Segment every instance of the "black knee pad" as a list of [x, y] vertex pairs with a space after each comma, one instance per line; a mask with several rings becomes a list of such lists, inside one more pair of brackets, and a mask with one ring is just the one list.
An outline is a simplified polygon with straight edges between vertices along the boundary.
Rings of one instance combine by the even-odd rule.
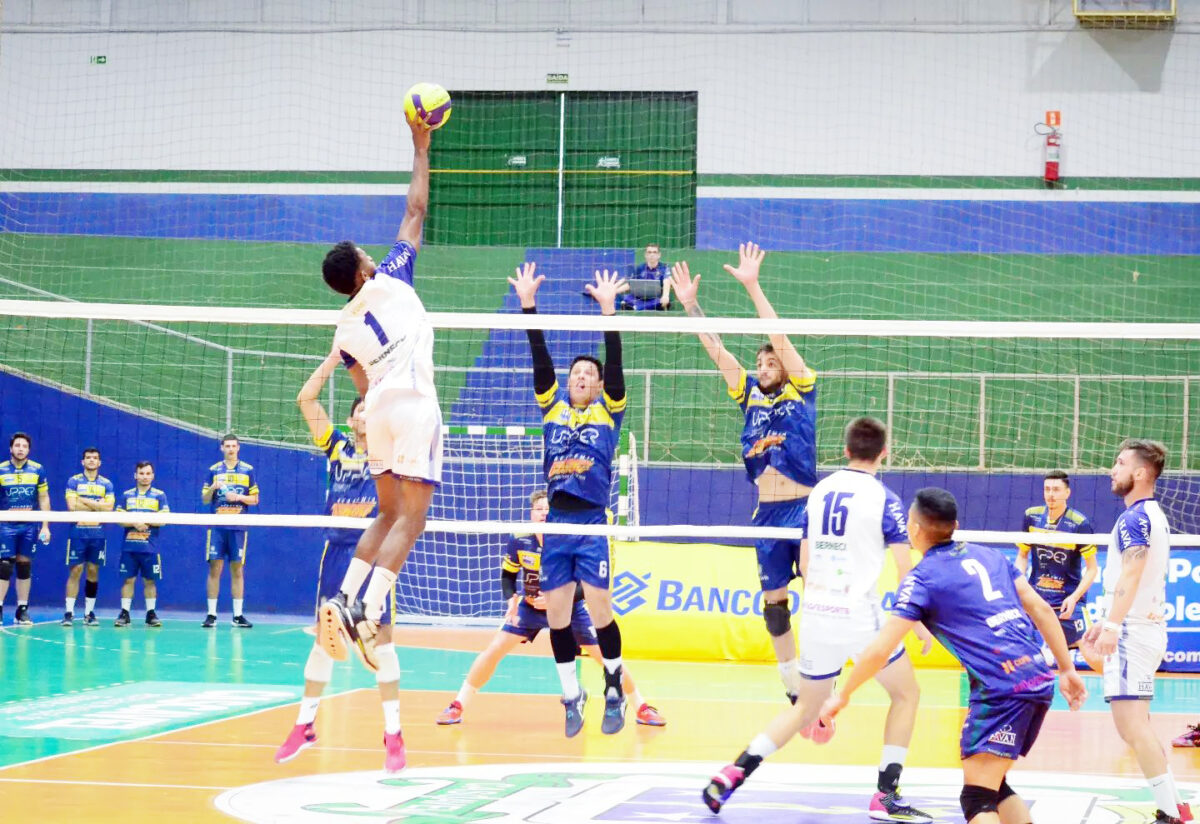
[[1005, 778], [998, 789], [997, 794], [997, 802], [1001, 803], [1011, 796], [1016, 795], [1016, 793], [1008, 783], [1006, 778]]
[[791, 630], [791, 618], [788, 599], [781, 601], [773, 601], [764, 603], [763, 610], [763, 617], [770, 635], [777, 637], [785, 635]]
[[5, 581], [9, 581], [12, 576], [12, 563], [9, 559], [0, 560], [0, 580]]
[[15, 564], [16, 572], [16, 578], [19, 580], [30, 580], [32, 572], [32, 561], [27, 559], [18, 559]]
[[998, 791], [976, 785], [964, 785], [959, 798], [965, 821], [969, 823], [976, 816], [985, 812], [998, 812]]

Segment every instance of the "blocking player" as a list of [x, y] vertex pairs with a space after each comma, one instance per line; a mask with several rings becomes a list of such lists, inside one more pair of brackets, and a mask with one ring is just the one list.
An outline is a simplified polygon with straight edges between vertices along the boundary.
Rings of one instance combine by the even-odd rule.
[[[213, 527], [207, 531], [206, 560], [209, 568], [206, 584], [207, 614], [202, 624], [204, 628], [214, 628], [217, 620], [217, 608], [222, 572], [225, 562], [229, 563], [233, 611], [232, 626], [249, 630], [254, 625], [244, 617], [244, 569], [248, 539], [246, 529], [238, 527]], [[254, 467], [240, 458], [240, 442], [236, 435], [229, 433], [222, 438], [221, 445], [223, 460], [212, 465], [202, 491], [202, 500], [215, 514], [234, 515], [245, 513], [247, 507], [259, 505], [259, 490]]]
[[[28, 602], [31, 585], [32, 560], [38, 543], [49, 544], [50, 532], [48, 523], [22, 522], [0, 521], [0, 623], [3, 617], [3, 605], [15, 567], [17, 604], [14, 623], [19, 626], [33, 626], [28, 610]], [[50, 504], [46, 472], [41, 464], [30, 459], [31, 437], [23, 432], [15, 432], [10, 439], [10, 459], [0, 463], [0, 508], [7, 510], [33, 510], [35, 499], [39, 510], [50, 511]]]
[[[904, 511], [898, 497], [876, 478], [887, 451], [887, 430], [883, 423], [867, 416], [850, 421], [843, 434], [848, 465], [815, 485], [805, 515], [801, 565], [805, 583], [802, 613], [800, 671], [803, 679], [796, 702], [753, 739], [735, 763], [720, 770], [705, 789], [702, 799], [715, 813], [760, 762], [800, 733], [823, 744], [833, 728], [817, 729], [818, 714], [846, 660], [855, 658], [873, 639], [882, 621], [878, 580], [889, 550], [902, 579], [912, 568]], [[931, 823], [930, 815], [908, 804], [899, 793], [899, 782], [915, 722], [920, 692], [911, 660], [906, 654], [902, 641], [898, 641], [875, 677], [886, 690], [891, 702], [884, 728], [884, 742], [876, 789], [867, 809], [872, 821]], [[919, 623], [914, 628], [925, 641], [927, 653], [932, 639]]]
[[[1024, 575], [1029, 567], [1029, 579], [1032, 586], [1044, 600], [1057, 610], [1069, 648], [1077, 648], [1087, 626], [1086, 600], [1088, 591], [1099, 573], [1095, 545], [1036, 543], [1018, 543], [1017, 567]], [[1062, 532], [1088, 534], [1096, 531], [1088, 516], [1067, 505], [1071, 492], [1069, 475], [1061, 470], [1054, 470], [1044, 475], [1043, 488], [1044, 505], [1026, 508], [1021, 531], [1033, 533]], [[1099, 672], [1100, 662], [1096, 659], [1088, 662], [1090, 668]]]
[[1080, 647], [1103, 658], [1103, 692], [1120, 737], [1132, 749], [1149, 784], [1157, 810], [1155, 821], [1168, 824], [1193, 820], [1190, 809], [1179, 794], [1162, 745], [1151, 726], [1149, 711], [1155, 688], [1155, 675], [1167, 648], [1165, 613], [1167, 568], [1170, 549], [1170, 527], [1154, 495], [1157, 480], [1166, 464], [1166, 448], [1159, 442], [1143, 439], [1129, 439], [1122, 443], [1110, 473], [1112, 493], [1122, 497], [1126, 507], [1113, 528], [1104, 577], [1107, 607], [1103, 621], [1089, 628]]
[[[756, 485], [758, 502], [752, 518], [754, 526], [799, 527], [812, 486], [816, 484], [816, 455], [817, 377], [785, 335], [771, 335], [756, 355], [757, 376], [751, 377], [716, 335], [702, 334], [699, 338], [727, 384], [729, 394], [739, 406], [745, 419], [741, 440], [743, 459], [749, 480]], [[799, 541], [783, 539], [756, 540], [756, 552], [763, 599], [763, 616], [770, 635], [785, 689], [791, 699], [800, 692], [802, 681], [799, 669], [789, 607], [788, 584], [796, 575], [799, 558]], [[759, 284], [759, 271], [765, 253], [752, 243], [739, 245], [739, 266], [724, 266], [747, 290], [760, 318], [773, 319], [778, 317]], [[696, 296], [701, 275], [691, 277], [686, 261], [674, 265], [672, 279], [675, 292], [690, 317], [704, 317]]]
[[[605, 363], [587, 354], [574, 357], [569, 368], [567, 391], [561, 392], [542, 330], [531, 329], [527, 331], [533, 361], [535, 397], [543, 418], [544, 470], [549, 500], [547, 523], [592, 525], [607, 524], [606, 506], [610, 496], [613, 460], [627, 403], [619, 332], [605, 331]], [[575, 669], [576, 641], [571, 628], [576, 583], [582, 584], [604, 665], [605, 705], [601, 733], [613, 734], [624, 728], [626, 703], [622, 688], [621, 635], [611, 607], [611, 574], [607, 537], [547, 534], [541, 558], [540, 587], [545, 597], [551, 644], [563, 693], [566, 737], [572, 737], [581, 731], [587, 694], [579, 685]], [[596, 271], [595, 282], [585, 289], [598, 302], [603, 316], [614, 316], [617, 295], [629, 288], [619, 274]], [[524, 314], [536, 313], [536, 291], [545, 278], [537, 275], [535, 263], [525, 263], [509, 281], [519, 298]]]
[[[328, 475], [325, 509], [326, 515], [366, 518], [376, 515], [377, 499], [367, 460], [366, 423], [362, 415], [362, 399], [358, 398], [352, 403], [347, 423], [353, 434], [349, 437], [334, 427], [320, 401], [321, 390], [340, 362], [340, 354], [334, 351], [309, 377], [296, 399], [315, 443], [326, 454]], [[385, 607], [375, 641], [375, 651], [379, 664], [376, 676], [384, 717], [385, 771], [396, 772], [405, 766], [405, 754], [401, 732], [398, 689], [400, 669], [392, 644], [391, 624], [392, 610]], [[321, 696], [332, 676], [333, 660], [317, 639], [310, 650], [304, 672], [305, 686], [296, 723], [274, 756], [277, 763], [285, 763], [317, 741], [315, 722]], [[362, 531], [356, 529], [328, 528], [319, 566], [316, 607], [337, 595]]]
[[[162, 627], [156, 612], [157, 581], [162, 577], [161, 556], [158, 545], [159, 526], [151, 526], [143, 522], [133, 521], [123, 524], [125, 531], [119, 567], [120, 575], [124, 582], [121, 591], [121, 609], [114, 623], [115, 627], [128, 627], [131, 622], [131, 610], [135, 580], [140, 574], [143, 584], [143, 592], [146, 608], [145, 625], [155, 628]], [[122, 493], [117, 510], [132, 513], [163, 513], [170, 512], [167, 497], [163, 491], [153, 486], [155, 474], [153, 465], [149, 460], [136, 463], [135, 476], [136, 485]]]
[[861, 655], [842, 688], [826, 701], [820, 713], [827, 722], [845, 707], [854, 691], [883, 668], [899, 641], [921, 621], [967, 669], [971, 689], [959, 745], [965, 782], [959, 799], [966, 824], [1024, 824], [1031, 821], [1028, 807], [1008, 783], [1005, 776], [1018, 757], [1029, 754], [1052, 700], [1055, 678], [1041, 654], [1041, 644], [1033, 628], [1037, 627], [1057, 662], [1059, 689], [1073, 711], [1087, 698], [1083, 681], [1075, 670], [1056, 611], [1042, 600], [1015, 566], [996, 549], [951, 540], [957, 525], [957, 503], [949, 491], [936, 488], [919, 489], [908, 514], [909, 543], [923, 557], [901, 582], [892, 615]]
[[[506, 548], [501, 569], [501, 590], [508, 605], [503, 624], [487, 648], [475, 659], [456, 697], [437, 718], [436, 723], [446, 725], [461, 723], [465, 705], [490, 679], [498, 663], [521, 643], [531, 643], [541, 631], [548, 628], [544, 597], [540, 588], [540, 564], [544, 537], [539, 534], [512, 536]], [[571, 629], [577, 644], [595, 661], [603, 667], [603, 662], [592, 621], [584, 603], [580, 586], [575, 593]], [[665, 721], [655, 708], [643, 700], [627, 668], [622, 666], [622, 688], [637, 709], [636, 720], [639, 725], [665, 726]], [[530, 521], [544, 523], [550, 508], [545, 490], [536, 490], [530, 497]], [[518, 573], [521, 577], [521, 593], [516, 592]]]
[[[84, 626], [99, 626], [94, 611], [98, 588], [98, 570], [106, 561], [106, 542], [101, 524], [78, 522], [72, 528], [67, 546], [68, 579], [66, 583], [65, 611], [61, 624], [66, 627], [72, 626], [80, 579], [86, 569]], [[115, 492], [112, 482], [99, 474], [101, 459], [99, 450], [89, 446], [82, 453], [82, 464], [84, 471], [73, 476], [67, 482], [65, 495], [68, 511], [113, 511], [115, 504]]]
[[[319, 608], [318, 639], [332, 659], [343, 660], [351, 647], [368, 669], [390, 671], [394, 650], [389, 644], [377, 656], [374, 642], [387, 601], [394, 591], [396, 577], [423, 528], [434, 489], [440, 483], [442, 467], [441, 415], [434, 382], [432, 326], [412, 283], [429, 196], [429, 152], [431, 132], [419, 121], [409, 121], [415, 154], [404, 214], [395, 243], [378, 268], [372, 258], [348, 240], [331, 248], [322, 265], [323, 280], [336, 292], [350, 297], [338, 320], [333, 342], [364, 401], [369, 469], [376, 486], [379, 513], [362, 534], [337, 594]], [[365, 581], [368, 587], [360, 602], [357, 597]]]

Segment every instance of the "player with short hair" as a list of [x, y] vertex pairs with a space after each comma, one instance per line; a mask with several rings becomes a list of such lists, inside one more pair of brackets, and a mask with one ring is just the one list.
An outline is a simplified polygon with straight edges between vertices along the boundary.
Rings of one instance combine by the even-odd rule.
[[[0, 624], [3, 618], [3, 604], [15, 568], [17, 605], [14, 623], [19, 626], [33, 626], [28, 610], [28, 602], [31, 585], [32, 561], [38, 542], [49, 544], [50, 532], [48, 522], [27, 522], [0, 521]], [[29, 458], [32, 442], [30, 436], [24, 432], [15, 432], [10, 439], [10, 459], [0, 463], [0, 510], [34, 510], [35, 499], [39, 510], [50, 511], [50, 502], [46, 472], [41, 464]]]
[[[248, 539], [246, 528], [214, 526], [207, 531], [206, 560], [209, 568], [206, 584], [207, 614], [202, 624], [204, 628], [215, 628], [222, 569], [225, 562], [229, 563], [233, 611], [232, 626], [249, 630], [253, 625], [243, 615], [245, 586], [244, 572]], [[261, 500], [254, 467], [240, 458], [240, 441], [234, 433], [228, 433], [221, 439], [222, 460], [209, 467], [208, 476], [202, 490], [202, 502], [219, 515], [235, 515], [244, 513], [249, 506], [257, 506]]]
[[1167, 451], [1161, 443], [1146, 439], [1128, 439], [1122, 443], [1110, 473], [1112, 493], [1122, 497], [1126, 507], [1113, 528], [1103, 577], [1107, 607], [1103, 621], [1088, 628], [1080, 648], [1103, 658], [1103, 690], [1120, 737], [1134, 752], [1157, 806], [1155, 822], [1166, 824], [1192, 820], [1191, 811], [1178, 792], [1164, 749], [1151, 726], [1149, 710], [1155, 691], [1155, 675], [1168, 647], [1165, 615], [1167, 570], [1170, 551], [1170, 526], [1155, 496], [1156, 483], [1165, 466]]
[[[326, 455], [328, 474], [324, 514], [333, 516], [367, 518], [376, 515], [377, 497], [367, 458], [366, 422], [362, 414], [362, 397], [353, 400], [346, 423], [352, 434], [348, 436], [334, 427], [320, 400], [321, 391], [341, 360], [340, 352], [333, 352], [313, 372], [298, 394], [297, 401], [315, 443]], [[384, 718], [385, 771], [398, 772], [406, 763], [401, 732], [398, 685], [400, 676], [399, 664], [392, 645], [392, 611], [390, 607], [384, 609], [375, 641], [375, 651], [379, 664], [376, 674]], [[321, 696], [332, 676], [333, 660], [318, 640], [314, 640], [304, 670], [305, 686], [296, 723], [274, 756], [277, 763], [289, 761], [316, 742], [315, 722]], [[353, 528], [327, 528], [319, 566], [316, 607], [336, 596], [351, 560], [354, 556], [361, 531]]]
[[[530, 328], [527, 332], [533, 361], [535, 398], [543, 418], [544, 470], [550, 506], [546, 522], [585, 525], [606, 525], [614, 456], [627, 403], [619, 332], [604, 331], [605, 363], [589, 355], [578, 355], [571, 361], [566, 392], [561, 391], [543, 331]], [[580, 687], [575, 670], [576, 640], [571, 628], [576, 584], [582, 584], [604, 665], [605, 708], [601, 731], [611, 735], [624, 728], [626, 703], [622, 688], [621, 636], [611, 605], [611, 574], [608, 539], [602, 536], [547, 534], [541, 557], [540, 586], [545, 597], [551, 644], [562, 689], [566, 737], [573, 737], [582, 730], [587, 693]], [[595, 282], [585, 289], [598, 302], [603, 316], [614, 316], [617, 296], [629, 287], [617, 273], [595, 272]], [[536, 264], [526, 262], [509, 281], [519, 298], [523, 313], [536, 314], [536, 291], [545, 278], [536, 274]]]
[[[162, 627], [156, 612], [157, 582], [162, 578], [161, 556], [157, 542], [161, 527], [135, 521], [123, 524], [125, 531], [119, 566], [120, 574], [124, 582], [121, 591], [121, 609], [114, 623], [115, 627], [128, 627], [132, 621], [130, 613], [136, 577], [141, 576], [146, 607], [145, 624], [154, 628]], [[135, 469], [135, 487], [126, 490], [121, 496], [117, 511], [132, 513], [165, 513], [170, 512], [167, 497], [163, 491], [153, 486], [155, 474], [152, 462], [143, 460], [138, 462]]]
[[[323, 279], [333, 290], [350, 298], [339, 316], [333, 345], [346, 365], [363, 402], [369, 469], [376, 486], [379, 513], [360, 537], [337, 594], [319, 607], [318, 639], [333, 660], [345, 660], [351, 647], [366, 667], [379, 675], [392, 672], [394, 649], [389, 643], [376, 650], [375, 640], [388, 599], [393, 595], [396, 577], [423, 529], [433, 492], [442, 480], [442, 420], [434, 382], [432, 325], [413, 286], [414, 269], [429, 199], [429, 152], [431, 131], [418, 120], [409, 121], [415, 155], [404, 215], [394, 244], [380, 265], [349, 240], [331, 248], [322, 265]], [[357, 597], [365, 581], [367, 586], [361, 601]]]
[[623, 310], [652, 311], [662, 311], [670, 308], [671, 272], [669, 266], [663, 262], [659, 243], [648, 243], [644, 250], [644, 263], [637, 265], [629, 277], [629, 281], [656, 281], [659, 285], [659, 293], [648, 297], [642, 297], [632, 294], [622, 294], [618, 301], [618, 308]]
[[[86, 568], [84, 626], [99, 626], [94, 611], [98, 590], [98, 569], [106, 561], [106, 542], [103, 529], [99, 523], [77, 522], [72, 528], [67, 546], [67, 561], [69, 572], [65, 594], [65, 611], [61, 624], [66, 627], [72, 626], [80, 578]], [[97, 447], [86, 447], [82, 454], [82, 464], [84, 471], [73, 476], [67, 482], [65, 495], [68, 511], [113, 511], [115, 504], [115, 493], [112, 481], [98, 474], [102, 459]]]
[[[1031, 584], [1041, 597], [1057, 610], [1069, 648], [1077, 648], [1088, 624], [1086, 608], [1087, 593], [1099, 572], [1096, 556], [1096, 546], [1046, 542], [1017, 544], [1016, 567], [1024, 574], [1028, 571]], [[1078, 534], [1095, 533], [1095, 527], [1087, 516], [1068, 505], [1071, 489], [1069, 476], [1061, 470], [1054, 470], [1045, 474], [1043, 481], [1044, 505], [1029, 507], [1025, 512], [1021, 532], [1046, 533], [1062, 532]], [[1094, 659], [1087, 664], [1096, 672], [1100, 669], [1100, 660]]]
[[971, 688], [959, 746], [965, 781], [959, 798], [966, 824], [1013, 824], [1031, 821], [1028, 807], [1008, 784], [1006, 774], [1018, 757], [1029, 753], [1052, 701], [1055, 677], [1042, 656], [1035, 626], [1051, 650], [1058, 665], [1059, 688], [1072, 710], [1081, 707], [1087, 690], [1075, 669], [1055, 610], [1043, 601], [1013, 564], [996, 549], [952, 541], [957, 522], [957, 502], [949, 491], [931, 487], [918, 490], [908, 513], [908, 542], [923, 557], [901, 582], [892, 614], [873, 641], [861, 653], [845, 684], [821, 707], [821, 719], [829, 721], [846, 706], [851, 694], [884, 666], [898, 643], [920, 621], [966, 668]]
[[[755, 527], [799, 527], [812, 487], [817, 483], [816, 462], [817, 375], [802, 358], [786, 335], [769, 335], [769, 342], [757, 350], [757, 376], [751, 377], [715, 334], [700, 334], [700, 341], [726, 381], [730, 397], [737, 403], [745, 418], [741, 439], [742, 455], [749, 480], [755, 484], [758, 502], [752, 518]], [[763, 616], [777, 658], [780, 674], [790, 699], [799, 693], [802, 685], [789, 606], [788, 583], [797, 576], [801, 542], [787, 539], [771, 539], [755, 541], [760, 583], [763, 593]], [[745, 287], [761, 319], [774, 319], [778, 317], [759, 284], [759, 272], [765, 253], [754, 243], [739, 245], [739, 265], [723, 267]], [[691, 276], [686, 261], [673, 266], [673, 288], [689, 316], [704, 317], [696, 296], [701, 275]]]
[[[824, 744], [833, 729], [819, 727], [818, 713], [848, 658], [854, 660], [873, 639], [883, 620], [878, 583], [888, 553], [892, 554], [901, 579], [912, 569], [904, 511], [898, 496], [876, 477], [887, 453], [887, 429], [883, 423], [869, 416], [850, 420], [843, 434], [848, 465], [821, 480], [814, 488], [805, 512], [801, 564], [805, 583], [802, 609], [800, 670], [803, 680], [796, 701], [751, 742], [735, 762], [716, 774], [702, 795], [711, 811], [717, 811], [760, 762], [798, 734]], [[933, 819], [901, 798], [899, 782], [915, 722], [920, 693], [913, 667], [901, 640], [890, 651], [884, 667], [875, 675], [892, 702], [884, 726], [884, 742], [877, 783], [868, 811], [871, 820], [927, 824]], [[930, 649], [931, 637], [918, 623], [914, 628]]]
[[[540, 574], [543, 534], [536, 533], [528, 535], [514, 535], [509, 541], [503, 557], [500, 582], [502, 593], [508, 606], [503, 624], [485, 650], [480, 653], [472, 664], [456, 697], [437, 718], [436, 723], [442, 726], [461, 723], [465, 705], [488, 682], [500, 661], [522, 643], [531, 643], [542, 630], [549, 627], [544, 597], [541, 593]], [[576, 587], [571, 626], [576, 642], [586, 654], [603, 667], [603, 660], [594, 628], [583, 598], [582, 587]], [[665, 721], [656, 709], [643, 700], [627, 668], [622, 666], [622, 687], [637, 709], [637, 724], [651, 726], [665, 726]], [[544, 523], [550, 508], [546, 490], [537, 490], [530, 495], [530, 521]], [[517, 591], [518, 574], [521, 578], [521, 592]]]

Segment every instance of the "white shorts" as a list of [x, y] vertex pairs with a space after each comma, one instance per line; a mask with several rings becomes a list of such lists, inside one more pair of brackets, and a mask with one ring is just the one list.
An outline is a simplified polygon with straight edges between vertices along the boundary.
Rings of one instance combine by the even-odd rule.
[[[829, 616], [802, 612], [800, 622], [799, 667], [802, 677], [812, 680], [821, 680], [835, 677], [840, 674], [847, 660], [856, 660], [858, 656], [875, 637], [882, 625], [882, 610], [877, 604], [848, 616]], [[904, 646], [901, 642], [889, 657], [888, 664], [892, 663], [904, 653]]]
[[1142, 699], [1149, 700], [1154, 697], [1155, 675], [1164, 657], [1167, 646], [1167, 632], [1165, 626], [1158, 624], [1124, 623], [1118, 640], [1117, 651], [1104, 659], [1103, 685], [1105, 701]]
[[443, 453], [441, 413], [436, 399], [403, 391], [391, 391], [372, 398], [366, 414], [366, 428], [369, 468], [373, 477], [388, 472], [400, 477], [435, 484], [441, 483]]

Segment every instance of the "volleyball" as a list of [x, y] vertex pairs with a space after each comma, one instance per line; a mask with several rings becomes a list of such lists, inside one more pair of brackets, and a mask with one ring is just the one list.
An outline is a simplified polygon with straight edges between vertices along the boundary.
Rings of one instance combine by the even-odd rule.
[[439, 85], [432, 83], [422, 82], [414, 85], [405, 94], [404, 105], [406, 116], [411, 121], [420, 121], [432, 130], [440, 128], [449, 120], [452, 108], [452, 102], [448, 91]]

